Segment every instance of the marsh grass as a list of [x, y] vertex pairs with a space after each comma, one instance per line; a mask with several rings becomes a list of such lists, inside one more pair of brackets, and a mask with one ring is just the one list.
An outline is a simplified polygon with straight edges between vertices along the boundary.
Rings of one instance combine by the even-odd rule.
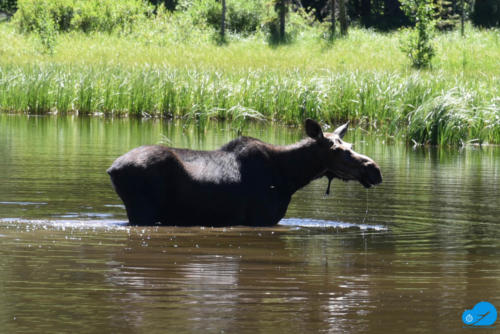
[[197, 122], [202, 128], [210, 119], [231, 120], [241, 133], [249, 120], [269, 120], [296, 125], [309, 117], [332, 123], [350, 120], [367, 129], [421, 143], [438, 144], [463, 144], [472, 140], [483, 143], [500, 143], [500, 77], [500, 48], [496, 31], [468, 30], [466, 40], [454, 32], [439, 35], [436, 44], [438, 48], [432, 70], [414, 71], [399, 50], [397, 33], [384, 34], [354, 29], [347, 38], [328, 43], [311, 32], [302, 34], [294, 44], [272, 48], [256, 36], [243, 39], [229, 35], [229, 44], [216, 46], [200, 32], [195, 32], [182, 41], [177, 38], [178, 30], [155, 34], [166, 26], [140, 29], [129, 35], [95, 33], [91, 34], [73, 33], [59, 35], [53, 54], [40, 53], [36, 46], [36, 37], [18, 34], [9, 24], [1, 24], [0, 32], [0, 110], [10, 112], [95, 114], [128, 115], [181, 118], [188, 122]]

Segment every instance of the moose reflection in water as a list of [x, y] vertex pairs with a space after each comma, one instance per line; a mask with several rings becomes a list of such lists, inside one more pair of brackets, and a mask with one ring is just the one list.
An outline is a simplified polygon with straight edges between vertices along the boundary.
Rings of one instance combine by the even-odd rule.
[[125, 205], [130, 224], [147, 225], [157, 224], [186, 226], [191, 225], [222, 226], [238, 225], [265, 226], [277, 224], [284, 216], [293, 194], [313, 180], [325, 176], [329, 179], [357, 180], [367, 188], [380, 183], [382, 179], [380, 169], [372, 159], [353, 151], [351, 145], [342, 141], [349, 125], [344, 124], [331, 133], [323, 133], [320, 125], [315, 121], [308, 119], [305, 123], [305, 130], [309, 138], [288, 146], [275, 146], [250, 137], [240, 137], [213, 151], [198, 151], [160, 146], [144, 146], [134, 149], [117, 159], [108, 170], [113, 186]]

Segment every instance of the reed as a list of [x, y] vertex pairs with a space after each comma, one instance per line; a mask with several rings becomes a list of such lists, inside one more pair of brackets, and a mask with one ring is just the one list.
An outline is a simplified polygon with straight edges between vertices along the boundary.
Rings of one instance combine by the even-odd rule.
[[467, 39], [463, 40], [454, 32], [439, 36], [436, 44], [450, 52], [438, 52], [432, 70], [414, 71], [398, 50], [398, 33], [382, 34], [364, 30], [353, 30], [347, 39], [336, 40], [332, 46], [308, 31], [294, 44], [271, 48], [255, 36], [243, 40], [234, 35], [228, 46], [216, 46], [200, 34], [183, 42], [171, 37], [157, 36], [144, 29], [130, 35], [94, 33], [88, 34], [74, 33], [59, 35], [53, 55], [41, 53], [37, 48], [35, 36], [18, 34], [9, 24], [0, 24], [0, 110], [8, 112], [94, 114], [174, 117], [203, 122], [209, 119], [231, 120], [241, 125], [251, 119], [268, 120], [297, 124], [309, 117], [332, 123], [350, 120], [367, 129], [421, 143], [438, 144], [462, 144], [471, 141], [485, 143], [500, 143], [500, 68], [497, 61], [500, 57], [500, 45], [494, 32], [469, 29]]

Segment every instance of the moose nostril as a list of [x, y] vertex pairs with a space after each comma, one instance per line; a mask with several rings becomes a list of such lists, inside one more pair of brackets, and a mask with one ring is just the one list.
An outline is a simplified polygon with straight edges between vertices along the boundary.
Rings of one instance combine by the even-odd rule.
[[368, 161], [364, 163], [364, 166], [366, 169], [370, 169], [375, 167], [375, 165], [373, 161]]

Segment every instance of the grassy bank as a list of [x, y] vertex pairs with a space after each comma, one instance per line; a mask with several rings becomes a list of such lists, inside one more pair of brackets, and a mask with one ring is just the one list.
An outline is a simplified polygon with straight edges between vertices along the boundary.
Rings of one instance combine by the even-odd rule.
[[418, 72], [409, 67], [408, 61], [398, 48], [400, 33], [385, 34], [353, 29], [348, 37], [329, 44], [318, 37], [317, 30], [303, 31], [294, 44], [271, 48], [259, 35], [244, 39], [232, 36], [229, 45], [217, 46], [210, 39], [210, 35], [197, 30], [187, 31], [179, 24], [171, 25], [156, 22], [131, 34], [93, 34], [71, 33], [59, 35], [52, 55], [41, 51], [36, 35], [21, 35], [9, 24], [0, 24], [0, 110], [11, 112], [48, 113], [101, 113], [117, 115], [150, 115], [198, 119], [215, 118], [236, 120], [261, 119], [298, 123], [307, 117], [333, 122], [349, 119], [364, 126], [421, 143], [454, 144], [473, 140], [500, 144], [500, 39], [498, 31], [480, 31], [469, 28], [464, 40], [456, 32], [439, 35], [436, 42], [437, 56], [432, 69]]

